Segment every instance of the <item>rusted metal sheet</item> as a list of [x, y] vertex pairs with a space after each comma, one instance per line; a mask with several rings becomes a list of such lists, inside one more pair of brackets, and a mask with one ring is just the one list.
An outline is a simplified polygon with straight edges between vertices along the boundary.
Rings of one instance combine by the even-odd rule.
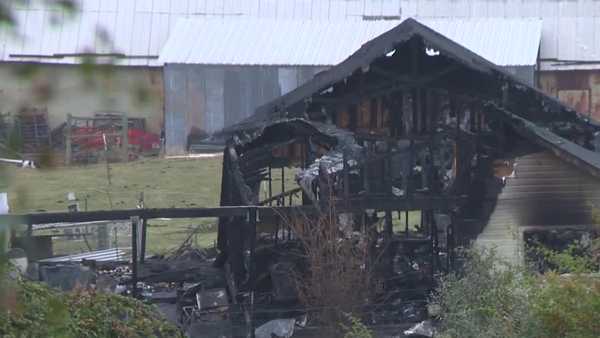
[[580, 113], [585, 114], [589, 114], [590, 110], [590, 91], [587, 89], [577, 89], [575, 90], [558, 90], [558, 98], [563, 102], [571, 107]]
[[588, 115], [597, 121], [600, 121], [600, 71], [596, 70], [581, 70], [577, 71], [569, 71], [541, 72], [539, 78], [539, 84], [542, 90], [548, 94], [558, 98], [559, 100], [573, 108], [582, 114]]

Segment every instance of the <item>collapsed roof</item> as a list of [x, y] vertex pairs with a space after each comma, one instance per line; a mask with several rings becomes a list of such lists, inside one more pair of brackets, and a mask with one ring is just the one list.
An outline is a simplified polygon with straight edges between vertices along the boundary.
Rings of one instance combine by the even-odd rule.
[[[356, 52], [337, 66], [318, 74], [310, 81], [285, 95], [258, 108], [254, 114], [238, 124], [224, 130], [225, 134], [245, 133], [282, 119], [301, 118], [311, 111], [316, 113], [331, 102], [351, 102], [357, 100], [357, 96], [386, 92], [417, 86], [427, 86], [431, 88], [443, 88], [456, 94], [475, 99], [482, 103], [490, 113], [499, 116], [515, 128], [517, 132], [542, 146], [551, 150], [558, 156], [586, 170], [596, 176], [600, 176], [600, 156], [595, 151], [594, 139], [600, 130], [600, 125], [537, 89], [526, 84], [496, 65], [413, 19], [407, 19], [399, 25], [365, 44]], [[416, 83], [415, 77], [411, 77], [417, 66], [424, 73]], [[415, 44], [422, 48], [422, 53], [415, 56], [411, 47]], [[395, 67], [395, 71], [389, 71], [390, 67]]]

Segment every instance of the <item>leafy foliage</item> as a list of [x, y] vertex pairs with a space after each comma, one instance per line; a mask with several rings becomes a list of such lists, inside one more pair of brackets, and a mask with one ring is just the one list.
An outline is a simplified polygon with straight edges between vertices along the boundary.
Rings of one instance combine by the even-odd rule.
[[348, 320], [351, 324], [348, 326], [342, 324], [342, 328], [346, 331], [343, 338], [373, 338], [373, 334], [366, 325], [357, 318], [351, 315], [348, 315]]
[[541, 280], [541, 287], [531, 289], [531, 311], [539, 323], [536, 337], [545, 338], [558, 337], [573, 338], [588, 338], [597, 337], [600, 332], [600, 278], [587, 275], [579, 275], [561, 276], [554, 273], [548, 273]]
[[451, 274], [441, 281], [438, 291], [438, 295], [435, 300], [441, 307], [442, 330], [445, 336], [454, 337], [525, 337], [531, 320], [528, 309], [527, 296], [527, 281], [518, 269], [500, 261], [492, 250], [483, 254], [472, 252], [468, 253], [468, 262], [461, 274]]
[[0, 336], [5, 337], [152, 337], [182, 337], [178, 329], [161, 318], [152, 307], [130, 298], [109, 294], [98, 293], [88, 290], [79, 290], [69, 293], [62, 293], [49, 288], [43, 284], [25, 281], [16, 281], [11, 287], [11, 294], [16, 296], [0, 313]]
[[[434, 301], [442, 307], [441, 324], [442, 337], [489, 337], [550, 338], [555, 337], [580, 338], [597, 337], [600, 330], [600, 278], [592, 274], [583, 274], [559, 275], [555, 272], [536, 275], [527, 270], [508, 265], [498, 260], [493, 252], [471, 252], [468, 256], [468, 262], [463, 273], [450, 275], [443, 280]], [[576, 257], [568, 257], [568, 252], [563, 252], [561, 258], [556, 260], [560, 271], [568, 268], [559, 264], [567, 264], [570, 268], [582, 266]]]
[[530, 249], [543, 258], [552, 270], [555, 270], [561, 273], [589, 273], [597, 269], [597, 264], [594, 260], [592, 254], [591, 245], [583, 246], [580, 242], [570, 243], [566, 250], [560, 251], [550, 249], [545, 246], [540, 244]]

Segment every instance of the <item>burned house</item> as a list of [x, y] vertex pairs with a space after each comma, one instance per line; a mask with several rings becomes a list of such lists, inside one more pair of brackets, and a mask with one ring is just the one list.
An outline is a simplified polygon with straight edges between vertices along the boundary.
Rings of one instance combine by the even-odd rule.
[[[421, 271], [431, 275], [452, 269], [454, 248], [475, 239], [504, 248], [507, 258], [516, 259], [511, 250], [518, 247], [508, 235], [511, 228], [584, 226], [592, 224], [592, 205], [599, 200], [600, 157], [596, 140], [600, 126], [538, 90], [524, 83], [490, 62], [412, 19], [408, 20], [365, 44], [348, 59], [287, 94], [257, 109], [254, 115], [224, 132], [231, 137], [224, 152], [221, 206], [257, 206], [247, 216], [220, 218], [218, 245], [221, 256], [217, 261], [227, 267], [229, 282], [240, 295], [270, 284], [275, 290], [280, 287], [269, 268], [284, 258], [279, 249], [294, 241], [293, 231], [264, 205], [285, 215], [296, 212], [319, 214], [333, 207], [341, 233], [345, 227], [360, 233], [374, 224], [380, 224], [375, 235], [384, 246], [388, 256], [381, 277], [387, 282], [407, 272], [392, 263], [403, 257], [420, 261]], [[410, 286], [401, 282], [392, 284], [401, 289]]]

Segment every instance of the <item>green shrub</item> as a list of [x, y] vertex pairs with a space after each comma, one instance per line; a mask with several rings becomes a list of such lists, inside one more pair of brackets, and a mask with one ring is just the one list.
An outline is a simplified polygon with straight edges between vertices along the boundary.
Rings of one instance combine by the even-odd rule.
[[[554, 272], [539, 275], [501, 262], [493, 252], [473, 252], [468, 253], [468, 261], [462, 274], [451, 274], [443, 279], [433, 300], [441, 306], [441, 337], [477, 337], [552, 338], [556, 337], [573, 338], [590, 338], [599, 336], [600, 328], [600, 278], [590, 274], [559, 275]], [[566, 252], [556, 262], [561, 270], [568, 268], [577, 270], [582, 267], [577, 258], [569, 258]]]
[[526, 337], [531, 320], [527, 304], [528, 282], [521, 270], [499, 261], [493, 250], [480, 253], [474, 251], [468, 253], [468, 260], [461, 274], [451, 274], [442, 280], [434, 300], [441, 308], [441, 331], [445, 336], [466, 338], [493, 337]]
[[183, 337], [178, 329], [161, 318], [153, 308], [134, 299], [111, 294], [98, 293], [87, 290], [78, 290], [68, 293], [64, 293], [51, 289], [43, 284], [25, 281], [18, 281], [11, 284], [11, 294], [17, 296], [12, 299], [5, 300], [5, 306], [0, 312], [0, 336], [5, 337], [129, 337]]
[[581, 274], [562, 276], [555, 273], [548, 273], [539, 279], [538, 287], [531, 288], [530, 305], [531, 312], [538, 322], [538, 329], [535, 337], [544, 338], [562, 337], [569, 338], [591, 338], [600, 336], [600, 278]]
[[373, 334], [365, 324], [359, 319], [351, 315], [348, 315], [348, 321], [351, 323], [348, 325], [342, 324], [342, 328], [345, 333], [343, 338], [373, 338]]

